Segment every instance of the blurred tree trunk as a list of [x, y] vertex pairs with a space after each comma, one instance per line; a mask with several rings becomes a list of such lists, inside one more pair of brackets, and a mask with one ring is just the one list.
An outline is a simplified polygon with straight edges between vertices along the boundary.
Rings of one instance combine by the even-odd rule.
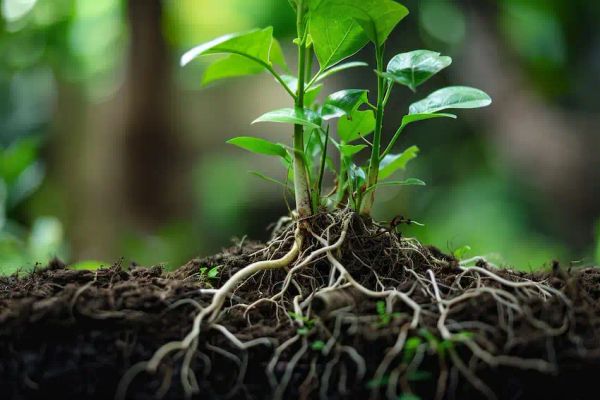
[[110, 100], [98, 103], [91, 102], [79, 88], [64, 84], [59, 87], [59, 96], [54, 129], [57, 135], [52, 152], [55, 179], [66, 186], [65, 206], [69, 236], [72, 242], [72, 259], [91, 258], [113, 261], [121, 255], [120, 240], [124, 232], [133, 230], [150, 232], [186, 209], [184, 189], [176, 188], [184, 175], [182, 167], [185, 157], [173, 131], [171, 101], [171, 74], [168, 48], [162, 34], [162, 2], [158, 0], [128, 0], [130, 39], [126, 81]]
[[128, 82], [129, 106], [126, 124], [124, 186], [126, 207], [129, 215], [140, 228], [152, 229], [169, 220], [173, 213], [177, 193], [174, 183], [177, 179], [180, 150], [174, 134], [170, 105], [172, 96], [171, 89], [171, 73], [169, 51], [162, 33], [162, 2], [158, 0], [129, 0], [128, 5], [130, 29], [130, 52]]

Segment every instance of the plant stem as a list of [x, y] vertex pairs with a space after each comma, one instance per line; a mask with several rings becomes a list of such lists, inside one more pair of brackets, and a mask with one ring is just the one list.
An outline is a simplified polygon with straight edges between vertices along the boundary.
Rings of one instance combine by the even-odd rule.
[[[344, 186], [346, 185], [347, 171], [346, 164], [343, 153], [340, 150], [340, 160], [339, 173], [337, 178], [338, 182], [337, 192], [336, 199], [336, 205], [340, 206], [344, 199], [345, 195]], [[344, 144], [344, 142], [340, 142], [340, 146]]]
[[[390, 95], [386, 91], [386, 80], [379, 74], [377, 74], [378, 90], [376, 112], [376, 119], [371, 156], [370, 160], [366, 187], [374, 186], [378, 180], [378, 175], [380, 160], [380, 153], [382, 129], [383, 125], [384, 107]], [[371, 211], [374, 201], [375, 194], [373, 190], [365, 198], [360, 211], [364, 215], [369, 215]], [[384, 46], [376, 46], [377, 72], [383, 72], [383, 64]]]
[[[296, 209], [301, 219], [312, 215], [311, 199], [307, 172], [303, 156], [304, 152], [304, 127], [297, 123], [294, 127], [294, 184], [296, 205]], [[306, 50], [305, 11], [304, 0], [297, 0], [297, 25], [298, 47], [298, 72], [297, 70], [298, 84], [295, 100], [295, 107], [297, 112], [304, 113], [304, 104], [306, 64]]]
[[321, 200], [322, 187], [325, 169], [326, 164], [327, 160], [327, 150], [329, 139], [329, 126], [327, 126], [323, 143], [322, 144], [322, 151], [320, 163], [318, 180], [313, 194], [313, 210], [317, 210], [321, 204], [320, 200]]

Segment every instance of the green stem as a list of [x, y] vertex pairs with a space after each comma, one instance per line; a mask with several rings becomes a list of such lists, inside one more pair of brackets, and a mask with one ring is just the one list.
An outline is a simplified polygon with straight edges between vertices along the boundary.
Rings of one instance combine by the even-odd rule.
[[[370, 160], [366, 187], [371, 187], [377, 183], [380, 160], [380, 152], [384, 110], [385, 104], [389, 98], [389, 93], [391, 89], [386, 92], [386, 80], [378, 73], [377, 76], [378, 87], [376, 113], [376, 118], [371, 157]], [[374, 201], [374, 191], [366, 195], [365, 201], [360, 210], [361, 214], [366, 215], [370, 214]], [[376, 47], [377, 71], [382, 73], [384, 67], [383, 63], [384, 49], [384, 45]]]
[[[327, 126], [327, 130], [325, 131], [325, 135], [324, 142], [322, 148], [322, 155], [320, 164], [320, 168], [318, 182], [316, 190], [317, 191], [316, 195], [317, 203], [320, 199], [322, 191], [322, 186], [327, 158], [327, 151], [329, 139], [329, 126]], [[316, 210], [316, 207], [313, 208]]]
[[[340, 167], [338, 178], [338, 184], [336, 198], [336, 203], [339, 207], [344, 200], [345, 194], [344, 186], [346, 185], [347, 173], [347, 166], [345, 161], [344, 156], [341, 151], [339, 152], [340, 156]], [[344, 143], [342, 140], [340, 143], [340, 148]]]
[[[296, 209], [300, 218], [304, 218], [309, 217], [312, 213], [311, 200], [308, 177], [304, 160], [304, 127], [297, 123], [294, 127], [294, 184], [296, 205]], [[298, 72], [297, 70], [298, 83], [297, 92], [295, 98], [295, 109], [301, 113], [304, 112], [304, 104], [306, 64], [306, 48], [305, 13], [304, 0], [297, 0], [297, 25], [298, 47]]]
[[305, 82], [310, 80], [311, 75], [312, 73], [313, 57], [312, 44], [308, 46], [307, 45], [306, 50], [307, 55], [306, 57], [307, 61], [306, 61]]
[[400, 136], [405, 126], [401, 125], [395, 133], [389, 144], [381, 155], [381, 159], [383, 159], [392, 149], [396, 142]]

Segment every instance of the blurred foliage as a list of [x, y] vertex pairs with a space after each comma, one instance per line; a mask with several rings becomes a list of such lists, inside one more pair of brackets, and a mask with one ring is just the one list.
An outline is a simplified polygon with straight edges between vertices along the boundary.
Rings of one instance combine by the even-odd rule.
[[[0, 0], [0, 219], [0, 270], [6, 273], [21, 267], [28, 268], [55, 255], [68, 258], [69, 210], [59, 203], [64, 190], [60, 181], [46, 182], [42, 194], [38, 189], [47, 168], [74, 160], [52, 160], [53, 127], [56, 110], [65, 86], [78, 92], [90, 104], [112, 100], [124, 83], [128, 52], [127, 0]], [[472, 249], [466, 256], [497, 254], [496, 261], [526, 268], [539, 266], [557, 257], [563, 260], [600, 258], [600, 227], [597, 232], [598, 244], [593, 243], [592, 232], [584, 249], [563, 246], [560, 229], [545, 213], [550, 201], [532, 192], [526, 181], [500, 165], [482, 132], [465, 122], [443, 127], [434, 122], [406, 134], [425, 151], [411, 167], [410, 175], [424, 177], [429, 187], [384, 192], [376, 216], [388, 220], [399, 213], [424, 223], [426, 227], [402, 227], [403, 232], [450, 251], [469, 245]], [[411, 13], [401, 33], [399, 46], [430, 48], [460, 58], [461, 49], [468, 45], [469, 7], [483, 7], [495, 13], [499, 36], [507, 43], [538, 95], [558, 104], [594, 112], [600, 108], [600, 75], [590, 72], [600, 69], [600, 2], [585, 0], [492, 0], [485, 2], [406, 0]], [[116, 253], [103, 255], [99, 258], [113, 261], [121, 255], [145, 264], [163, 263], [172, 268], [198, 254], [209, 254], [228, 244], [231, 236], [267, 237], [265, 227], [287, 209], [281, 192], [242, 172], [253, 168], [255, 158], [243, 159], [215, 145], [241, 132], [209, 132], [199, 119], [183, 123], [185, 140], [195, 136], [198, 161], [189, 175], [193, 207], [187, 212], [188, 218], [180, 218], [148, 234], [135, 229], [120, 233]], [[164, 0], [163, 31], [171, 49], [173, 73], [180, 92], [199, 88], [202, 62], [182, 71], [176, 62], [183, 49], [230, 31], [242, 31], [251, 27], [273, 25], [276, 36], [283, 37], [284, 51], [291, 44], [285, 38], [293, 27], [293, 13], [286, 0]], [[241, 110], [266, 99], [247, 99], [230, 97], [214, 110], [224, 119], [234, 119], [225, 104], [231, 103], [231, 110]], [[356, 76], [361, 86], [372, 76], [367, 73]], [[191, 109], [197, 104], [178, 102], [177, 107]], [[213, 97], [214, 92], [193, 95]]]
[[67, 255], [62, 224], [56, 218], [43, 216], [35, 218], [31, 230], [12, 218], [12, 213], [35, 192], [41, 183], [44, 175], [44, 169], [42, 163], [38, 160], [39, 140], [27, 138], [15, 142], [10, 146], [2, 149], [0, 153], [0, 274], [8, 274], [18, 270], [31, 268], [37, 262], [44, 264], [54, 257]]

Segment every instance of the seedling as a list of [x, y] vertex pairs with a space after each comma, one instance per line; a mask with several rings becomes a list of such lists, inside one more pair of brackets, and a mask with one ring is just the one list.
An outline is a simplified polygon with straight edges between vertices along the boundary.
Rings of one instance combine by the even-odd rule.
[[316, 351], [321, 351], [325, 346], [325, 342], [321, 340], [316, 340], [311, 344], [311, 348]]
[[465, 246], [462, 246], [453, 251], [453, 256], [458, 260], [460, 260], [464, 258], [464, 256], [472, 250], [471, 246], [467, 245], [463, 245]]
[[[447, 87], [434, 92], [422, 100], [412, 104], [391, 139], [384, 145], [384, 112], [395, 86], [404, 86], [414, 92], [431, 77], [450, 65], [452, 60], [433, 51], [418, 50], [396, 55], [385, 65], [385, 44], [396, 27], [409, 13], [404, 6], [393, 0], [289, 0], [296, 14], [296, 36], [293, 42], [297, 49], [296, 72], [292, 75], [271, 27], [223, 36], [194, 48], [183, 55], [181, 62], [183, 66], [202, 55], [227, 54], [213, 63], [205, 71], [203, 83], [208, 84], [222, 79], [268, 72], [291, 98], [294, 107], [273, 110], [257, 118], [254, 122], [269, 122], [293, 125], [293, 140], [291, 144], [275, 143], [256, 137], [236, 137], [227, 142], [255, 153], [279, 157], [288, 171], [287, 177], [292, 181], [298, 216], [303, 219], [324, 206], [331, 208], [349, 206], [364, 214], [370, 214], [378, 187], [385, 186], [425, 185], [423, 181], [415, 178], [399, 180], [393, 179], [396, 171], [405, 169], [406, 165], [419, 154], [419, 148], [413, 145], [402, 152], [395, 152], [395, 144], [409, 124], [436, 118], [457, 118], [452, 114], [442, 113], [448, 109], [478, 108], [490, 105], [491, 99], [483, 91], [465, 86]], [[363, 89], [348, 89], [329, 94], [320, 102], [316, 99], [323, 90], [323, 82], [333, 75], [351, 68], [366, 67], [368, 63], [346, 60], [368, 44], [375, 47], [375, 75], [378, 83], [374, 102], [370, 100], [368, 91]], [[336, 177], [335, 191], [323, 192], [324, 175], [327, 169]], [[370, 157], [367, 165], [361, 166], [355, 162], [355, 155], [370, 148]], [[339, 165], [335, 167], [328, 149], [330, 143], [338, 150]], [[287, 184], [258, 173], [262, 177], [287, 186]], [[313, 58], [320, 64], [313, 74]]]
[[220, 266], [210, 267], [210, 268], [206, 266], [199, 267], [200, 279], [205, 281], [210, 280], [214, 280], [218, 278]]
[[297, 333], [302, 336], [308, 335], [315, 325], [316, 321], [305, 316], [297, 314], [293, 312], [289, 312], [290, 317], [291, 317], [301, 326], [297, 329]]
[[379, 320], [377, 325], [380, 327], [384, 327], [388, 326], [391, 322], [393, 318], [401, 316], [401, 313], [397, 312], [391, 313], [387, 311], [385, 301], [378, 301], [376, 304], [376, 309], [378, 314]]

